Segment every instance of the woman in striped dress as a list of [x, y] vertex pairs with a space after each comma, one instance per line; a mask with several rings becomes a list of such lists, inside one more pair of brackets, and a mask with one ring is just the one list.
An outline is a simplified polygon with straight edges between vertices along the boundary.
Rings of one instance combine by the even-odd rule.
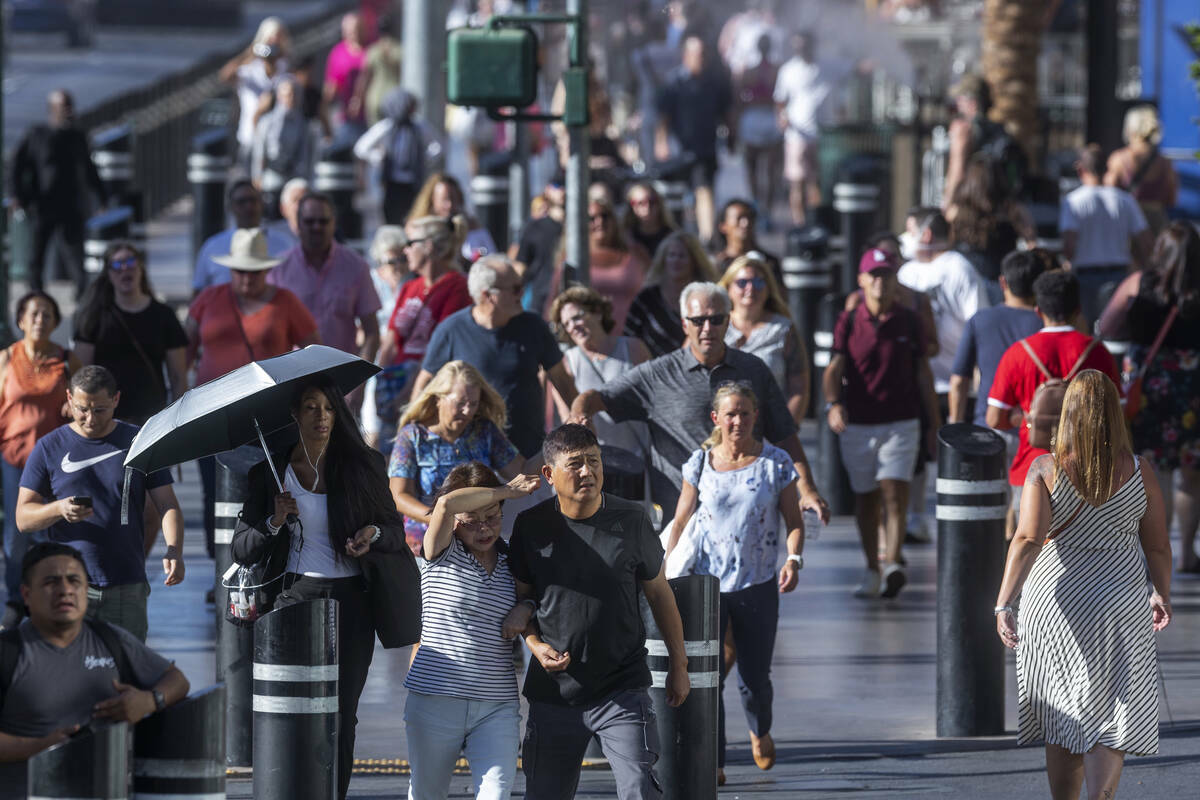
[[[1170, 621], [1171, 556], [1161, 491], [1150, 466], [1133, 454], [1116, 387], [1103, 373], [1086, 369], [1071, 382], [1064, 397], [1054, 452], [1036, 459], [1031, 468], [1023, 492], [1019, 526], [1011, 544], [995, 611], [998, 632], [1005, 645], [1016, 650], [1021, 744], [1044, 740], [1051, 795], [1056, 800], [1077, 800], [1086, 775], [1089, 800], [1114, 797], [1126, 752], [1142, 756], [1158, 752], [1158, 701], [1154, 631], [1162, 630]], [[1019, 595], [1022, 599], [1019, 616], [1011, 606]]]
[[447, 798], [454, 767], [460, 752], [464, 752], [473, 775], [477, 800], [504, 800], [510, 796], [516, 770], [520, 718], [512, 639], [524, 630], [532, 609], [516, 602], [516, 584], [508, 566], [507, 548], [500, 538], [502, 501], [532, 494], [541, 481], [536, 475], [519, 475], [503, 486], [490, 467], [476, 460], [454, 467], [442, 485], [423, 544], [425, 560], [421, 562], [422, 616], [421, 643], [404, 684], [409, 692], [404, 712], [411, 769], [409, 800], [440, 800]]

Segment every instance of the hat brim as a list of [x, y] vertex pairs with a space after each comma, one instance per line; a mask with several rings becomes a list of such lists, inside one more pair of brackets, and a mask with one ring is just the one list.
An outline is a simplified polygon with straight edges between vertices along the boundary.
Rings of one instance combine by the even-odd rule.
[[213, 256], [214, 262], [223, 266], [241, 271], [264, 271], [269, 270], [281, 263], [284, 259], [262, 259], [246, 256], [231, 256]]

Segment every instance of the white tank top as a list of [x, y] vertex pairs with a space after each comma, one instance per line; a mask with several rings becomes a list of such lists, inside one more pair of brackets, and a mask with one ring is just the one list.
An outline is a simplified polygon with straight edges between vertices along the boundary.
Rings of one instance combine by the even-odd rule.
[[289, 463], [284, 478], [284, 488], [297, 502], [299, 519], [303, 526], [302, 532], [297, 528], [292, 534], [286, 571], [310, 577], [329, 578], [353, 577], [360, 574], [360, 567], [355, 559], [342, 556], [340, 559], [330, 543], [328, 523], [327, 495], [314, 493], [303, 487]]

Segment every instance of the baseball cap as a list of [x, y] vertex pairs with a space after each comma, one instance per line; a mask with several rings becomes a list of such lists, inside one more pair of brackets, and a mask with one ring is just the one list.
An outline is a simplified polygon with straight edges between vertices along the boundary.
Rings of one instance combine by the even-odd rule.
[[859, 273], [869, 273], [881, 269], [896, 271], [899, 267], [898, 258], [893, 254], [878, 248], [873, 248], [866, 251], [860, 260]]

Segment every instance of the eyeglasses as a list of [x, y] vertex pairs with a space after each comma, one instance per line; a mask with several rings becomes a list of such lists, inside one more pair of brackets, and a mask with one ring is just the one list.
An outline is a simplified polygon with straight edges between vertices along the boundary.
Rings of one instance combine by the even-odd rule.
[[751, 287], [760, 291], [765, 289], [767, 285], [766, 280], [761, 277], [756, 277], [752, 278], [740, 278], [735, 280], [734, 283], [738, 288], [744, 291]]
[[404, 245], [405, 248], [415, 245], [422, 242], [429, 241], [432, 237], [418, 237], [416, 238], [412, 238], [407, 240]]
[[728, 318], [728, 314], [714, 314], [710, 315], [692, 316], [684, 318], [690, 323], [697, 328], [703, 328], [706, 323], [714, 327], [718, 327], [724, 325]]
[[485, 518], [467, 521], [457, 518], [456, 521], [459, 527], [465, 530], [474, 531], [478, 531], [487, 528], [493, 528], [498, 527], [501, 521], [501, 511], [497, 510]]
[[384, 266], [398, 266], [404, 264], [406, 260], [402, 257], [392, 257], [381, 259], [379, 263]]
[[133, 269], [137, 267], [139, 263], [137, 257], [133, 256], [122, 259], [114, 259], [109, 262], [109, 268], [115, 271], [120, 272]]

